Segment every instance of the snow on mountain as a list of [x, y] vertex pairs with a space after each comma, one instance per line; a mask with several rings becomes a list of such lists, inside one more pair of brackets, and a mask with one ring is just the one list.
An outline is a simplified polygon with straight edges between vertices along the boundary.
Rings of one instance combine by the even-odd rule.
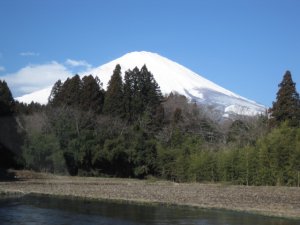
[[[132, 52], [99, 67], [93, 69], [84, 75], [91, 74], [100, 78], [104, 88], [106, 88], [114, 69], [117, 64], [121, 65], [123, 77], [125, 71], [136, 67], [140, 68], [145, 64], [152, 73], [157, 82], [160, 86], [162, 93], [167, 94], [172, 92], [176, 92], [187, 97], [191, 100], [199, 104], [204, 104], [222, 112], [225, 116], [229, 114], [252, 115], [260, 114], [265, 112], [265, 108], [264, 106], [240, 96], [206, 79], [181, 65], [155, 53], [143, 52]], [[15, 99], [22, 102], [29, 103], [32, 101], [44, 104], [47, 103], [48, 97], [52, 88], [48, 86], [48, 88], [29, 94], [23, 96]]]
[[41, 90], [40, 90], [24, 95], [20, 97], [15, 98], [17, 101], [29, 104], [32, 102], [36, 102], [42, 104], [47, 104], [48, 102], [48, 98], [51, 92], [52, 88], [52, 86], [50, 86], [45, 88]]

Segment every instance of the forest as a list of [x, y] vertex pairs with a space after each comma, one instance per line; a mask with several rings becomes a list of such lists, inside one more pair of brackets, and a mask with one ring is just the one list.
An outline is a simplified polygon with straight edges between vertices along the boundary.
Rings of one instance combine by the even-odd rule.
[[100, 79], [91, 75], [81, 77], [76, 75], [63, 82], [59, 80], [54, 84], [47, 105], [41, 105], [36, 103], [26, 104], [15, 101], [6, 82], [0, 80], [0, 168], [27, 169], [42, 172], [76, 176], [93, 176], [150, 179], [165, 179], [177, 182], [220, 182], [243, 185], [277, 185], [300, 186], [300, 100], [291, 73], [287, 70], [278, 86], [277, 96], [272, 106], [265, 114], [253, 117], [237, 116], [233, 119], [217, 120], [209, 109], [189, 101], [186, 97], [173, 93], [163, 96], [152, 74], [145, 66], [126, 71], [123, 80], [120, 65], [116, 65], [106, 91], [104, 90]]

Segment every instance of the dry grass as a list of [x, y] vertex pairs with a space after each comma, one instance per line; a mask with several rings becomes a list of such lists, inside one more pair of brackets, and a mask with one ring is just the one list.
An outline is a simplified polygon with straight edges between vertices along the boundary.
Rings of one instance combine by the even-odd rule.
[[214, 208], [248, 212], [266, 215], [300, 219], [300, 188], [292, 187], [255, 187], [215, 184], [187, 183], [180, 184], [166, 181], [153, 181], [129, 179], [107, 178], [74, 177], [64, 176], [57, 176], [40, 173], [35, 173], [27, 171], [16, 171], [16, 175], [19, 180], [7, 182], [0, 182], [0, 193], [22, 193], [27, 194], [31, 193], [96, 199], [105, 199], [120, 200], [136, 202], [147, 202], [195, 206], [205, 208]]

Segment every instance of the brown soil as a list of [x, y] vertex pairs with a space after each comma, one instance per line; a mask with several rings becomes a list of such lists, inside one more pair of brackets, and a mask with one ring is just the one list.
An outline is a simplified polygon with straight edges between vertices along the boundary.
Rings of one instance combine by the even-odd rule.
[[266, 215], [300, 219], [300, 188], [294, 187], [268, 187], [262, 186], [258, 187], [250, 186], [241, 186], [217, 184], [185, 183], [180, 184], [166, 181], [155, 181], [130, 179], [108, 178], [75, 177], [63, 176], [57, 176], [40, 173], [35, 173], [27, 171], [14, 171], [16, 180], [10, 181], [0, 182], [0, 193], [44, 194], [95, 199], [106, 199], [148, 203], [159, 203], [194, 206], [205, 208], [214, 208], [248, 212]]

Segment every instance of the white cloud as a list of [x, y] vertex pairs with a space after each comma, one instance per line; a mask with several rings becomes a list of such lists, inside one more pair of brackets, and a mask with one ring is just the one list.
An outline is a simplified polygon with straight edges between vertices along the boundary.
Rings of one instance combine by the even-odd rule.
[[5, 67], [4, 66], [0, 66], [0, 72], [1, 72], [5, 71]]
[[18, 54], [21, 56], [26, 56], [24, 57], [29, 56], [38, 56], [41, 54], [34, 52], [22, 52]]
[[[0, 77], [1, 80], [5, 80], [8, 84], [12, 92], [14, 97], [22, 96], [48, 87], [53, 85], [59, 79], [63, 81], [75, 74], [89, 74], [92, 68], [90, 64], [83, 60], [80, 61], [68, 59], [63, 63], [59, 63], [55, 61], [49, 62], [49, 63], [28, 65], [13, 73], [2, 75]], [[0, 66], [0, 72], [5, 70], [5, 68]], [[77, 71], [79, 67], [81, 71]]]
[[5, 75], [0, 77], [2, 79], [6, 80], [15, 97], [19, 96], [39, 90], [52, 85], [59, 79], [64, 80], [68, 77], [72, 75], [72, 72], [68, 70], [65, 66], [54, 61], [46, 64], [36, 65], [29, 65], [21, 69], [15, 73]]
[[81, 67], [91, 68], [91, 65], [84, 60], [79, 60], [67, 59], [65, 63], [67, 65], [72, 67], [76, 67], [83, 66]]

